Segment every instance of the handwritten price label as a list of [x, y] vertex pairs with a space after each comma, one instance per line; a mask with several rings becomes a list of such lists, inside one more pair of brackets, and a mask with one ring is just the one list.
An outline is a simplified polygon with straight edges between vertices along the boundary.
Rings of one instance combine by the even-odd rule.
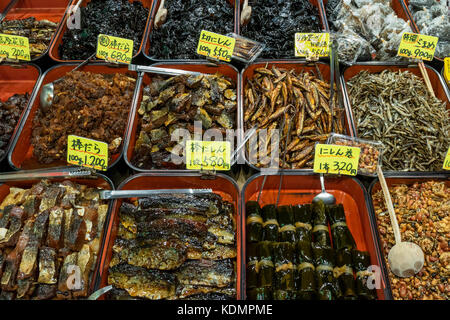
[[186, 144], [186, 167], [190, 170], [230, 170], [230, 141], [210, 141], [188, 140]]
[[337, 145], [317, 144], [315, 148], [314, 167], [313, 171], [317, 173], [322, 173], [339, 174], [355, 176], [357, 173], [359, 162], [360, 152], [360, 148], [356, 147], [343, 146]]
[[200, 36], [197, 49], [198, 54], [217, 59], [225, 61], [230, 62], [234, 50], [236, 39], [215, 33], [213, 33], [202, 29]]
[[444, 77], [446, 80], [447, 84], [450, 84], [450, 57], [448, 57], [444, 59]]
[[17, 36], [5, 34], [0, 34], [0, 57], [13, 59], [30, 61], [31, 59], [30, 54], [29, 39], [26, 37]]
[[329, 33], [295, 33], [295, 56], [300, 57], [325, 57], [329, 56]]
[[450, 170], [450, 146], [447, 153], [447, 154], [444, 161], [443, 169], [446, 170]]
[[109, 61], [117, 62], [121, 63], [130, 64], [133, 56], [133, 40], [126, 39], [100, 34], [98, 36], [97, 52], [96, 56], [100, 59], [103, 59]]
[[98, 141], [77, 136], [73, 135], [69, 135], [68, 138], [67, 161], [70, 164], [82, 166], [99, 170], [106, 171], [108, 167], [108, 144], [103, 142]]
[[410, 33], [403, 33], [402, 38], [397, 55], [405, 57], [431, 61], [433, 59], [436, 48], [437, 43], [439, 39], [438, 37], [424, 35], [420, 34]]

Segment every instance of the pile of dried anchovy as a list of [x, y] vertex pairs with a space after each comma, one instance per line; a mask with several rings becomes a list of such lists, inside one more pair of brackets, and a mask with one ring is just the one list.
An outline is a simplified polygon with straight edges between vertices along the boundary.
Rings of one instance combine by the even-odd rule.
[[0, 33], [26, 37], [29, 39], [31, 59], [34, 59], [42, 55], [47, 49], [50, 43], [52, 37], [57, 27], [56, 23], [46, 20], [37, 20], [33, 17], [20, 20], [6, 20], [1, 23], [0, 28]]
[[450, 142], [450, 118], [445, 103], [430, 95], [422, 79], [407, 71], [401, 72], [385, 70], [378, 74], [372, 74], [366, 71], [361, 72], [348, 81], [350, 101], [355, 118], [355, 125], [360, 138], [382, 142], [385, 146], [383, 161], [383, 165], [387, 170], [402, 171], [440, 171]]
[[[283, 168], [296, 169], [311, 168], [314, 154], [314, 147], [316, 142], [325, 142], [331, 132], [343, 133], [344, 129], [342, 121], [344, 110], [337, 107], [336, 95], [334, 95], [332, 110], [330, 104], [330, 85], [313, 74], [309, 72], [296, 73], [294, 69], [288, 70], [272, 66], [272, 68], [256, 68], [253, 78], [247, 79], [244, 90], [244, 121], [246, 130], [256, 126], [260, 133], [262, 128], [269, 130], [266, 139], [261, 134], [257, 134], [260, 140], [249, 148], [249, 159], [260, 159], [254, 164], [259, 167], [266, 167], [271, 160], [272, 146], [271, 141], [276, 133], [274, 129], [279, 129], [279, 165]], [[278, 144], [274, 145], [278, 149]]]
[[[417, 299], [424, 300], [450, 300], [450, 285], [448, 281], [450, 274], [450, 190], [445, 182], [429, 181], [423, 183], [416, 183], [412, 185], [398, 185], [390, 188], [391, 194], [403, 241], [409, 241], [415, 243], [421, 247], [425, 256], [425, 264], [421, 271], [413, 277], [405, 278], [399, 278], [389, 271], [394, 299], [409, 300]], [[382, 192], [381, 190], [372, 196], [379, 230], [383, 244], [383, 249], [386, 257], [389, 251], [395, 243], [394, 235], [386, 208]]]

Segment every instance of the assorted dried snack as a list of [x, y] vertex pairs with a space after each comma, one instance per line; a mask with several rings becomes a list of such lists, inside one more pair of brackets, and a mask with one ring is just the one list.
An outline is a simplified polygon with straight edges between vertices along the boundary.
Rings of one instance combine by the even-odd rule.
[[66, 74], [61, 80], [55, 83], [53, 103], [49, 109], [39, 108], [33, 121], [31, 143], [33, 147], [33, 155], [39, 163], [47, 164], [59, 160], [66, 160], [67, 140], [68, 135], [75, 135], [108, 143], [109, 152], [110, 156], [119, 152], [128, 122], [128, 117], [131, 107], [136, 80], [124, 74], [99, 74], [88, 72], [75, 71]]
[[[243, 96], [244, 126], [246, 130], [256, 126], [260, 137], [258, 143], [251, 143], [248, 148], [248, 158], [256, 167], [265, 167], [274, 162], [280, 166], [278, 167], [291, 169], [312, 168], [312, 162], [314, 155], [314, 147], [316, 142], [324, 143], [331, 132], [344, 133], [343, 125], [344, 109], [338, 107], [336, 95], [330, 103], [330, 84], [322, 80], [322, 75], [309, 71], [297, 72], [293, 69], [278, 68], [274, 65], [270, 68], [261, 67], [255, 69], [252, 77], [245, 80]], [[272, 146], [276, 132], [275, 130], [279, 130], [279, 142]], [[276, 153], [278, 149], [278, 156], [274, 160], [272, 153]], [[266, 129], [267, 133], [266, 138], [261, 132]]]
[[11, 97], [5, 102], [0, 102], [0, 158], [3, 158], [10, 141], [12, 135], [20, 119], [21, 114], [27, 105], [29, 98], [29, 93], [23, 94], [16, 94]]
[[381, 189], [372, 195], [373, 203], [386, 263], [388, 267], [390, 282], [394, 299], [405, 300], [448, 300], [450, 296], [450, 286], [448, 281], [450, 273], [450, 190], [447, 182], [430, 180], [425, 182], [416, 182], [410, 185], [401, 184], [389, 187], [400, 229], [402, 240], [412, 242], [420, 246], [425, 256], [425, 265], [417, 275], [407, 278], [401, 278], [394, 275], [390, 270], [387, 256], [395, 241], [392, 227]]
[[121, 204], [118, 231], [112, 250], [112, 258], [109, 264], [108, 283], [115, 288], [108, 295], [109, 299], [124, 299], [143, 298], [155, 300], [164, 299], [185, 299], [202, 300], [206, 299], [223, 300], [236, 299], [236, 269], [235, 260], [237, 255], [236, 228], [234, 205], [224, 200], [217, 194], [162, 194]]
[[213, 75], [202, 74], [198, 75], [184, 75], [168, 78], [155, 77], [149, 86], [144, 87], [142, 101], [138, 111], [140, 120], [137, 132], [138, 136], [135, 145], [132, 162], [136, 167], [144, 169], [180, 169], [185, 168], [185, 161], [177, 165], [172, 159], [172, 153], [178, 157], [185, 157], [182, 153], [183, 148], [175, 148], [182, 141], [176, 140], [172, 141], [171, 136], [178, 129], [187, 129], [192, 136], [194, 132], [194, 122], [199, 121], [203, 130], [218, 129], [225, 139], [226, 129], [236, 129], [235, 123], [237, 108], [237, 102], [236, 85], [232, 79], [217, 73]]
[[50, 299], [78, 299], [87, 298], [91, 291], [91, 284], [98, 255], [109, 205], [99, 199], [99, 189], [77, 184], [68, 180], [61, 182], [42, 181], [27, 189], [12, 187], [0, 206], [0, 300], [29, 299], [37, 300]]
[[348, 91], [358, 137], [369, 140], [382, 142], [384, 146], [383, 168], [387, 170], [400, 171], [440, 171], [450, 142], [450, 122], [449, 113], [446, 107], [446, 103], [431, 95], [428, 91], [423, 80], [409, 71], [395, 71], [385, 70], [380, 73], [370, 73], [366, 71], [362, 71], [347, 82]]
[[47, 20], [37, 20], [33, 17], [16, 20], [5, 20], [0, 23], [0, 33], [5, 34], [9, 34], [28, 38], [30, 46], [30, 55], [31, 59], [36, 59], [45, 53], [50, 43], [52, 37], [57, 28], [57, 24]]
[[370, 264], [370, 256], [367, 252], [357, 251], [355, 241], [347, 225], [343, 205], [326, 205], [322, 202], [311, 204], [284, 206], [266, 205], [261, 209], [258, 203], [254, 201], [248, 201], [246, 205], [247, 251], [246, 278], [247, 298], [251, 300], [329, 300], [342, 299], [346, 300], [367, 299], [376, 299], [375, 292], [366, 285], [368, 274], [367, 269]]
[[322, 30], [318, 9], [307, 0], [292, 0], [284, 1], [262, 0], [250, 0], [249, 4], [252, 8], [252, 12], [250, 20], [245, 26], [241, 26], [241, 34], [246, 37], [260, 42], [267, 45], [261, 55], [262, 58], [295, 58], [294, 41], [295, 33], [316, 33]]
[[152, 26], [152, 30], [149, 36], [150, 46], [150, 56], [156, 59], [198, 59], [204, 57], [197, 54], [196, 51], [201, 31], [204, 30], [224, 35], [234, 31], [234, 8], [228, 1], [220, 0], [166, 0], [165, 5], [168, 11], [166, 20], [167, 21], [158, 28]]
[[58, 49], [62, 60], [85, 60], [96, 52], [99, 33], [127, 39], [134, 40], [133, 55], [137, 54], [143, 38], [149, 13], [149, 9], [145, 7], [141, 1], [115, 0], [92, 0], [87, 3], [85, 7], [80, 7], [81, 29], [67, 29], [62, 38], [62, 42]]

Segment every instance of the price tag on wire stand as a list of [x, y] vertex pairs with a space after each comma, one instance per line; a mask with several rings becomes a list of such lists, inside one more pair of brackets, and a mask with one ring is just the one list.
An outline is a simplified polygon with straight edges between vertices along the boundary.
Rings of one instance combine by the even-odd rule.
[[437, 37], [419, 34], [411, 33], [403, 33], [398, 52], [397, 56], [402, 56], [404, 57], [418, 59], [431, 61], [433, 59], [436, 48], [439, 38]]
[[98, 170], [106, 171], [108, 167], [108, 144], [103, 142], [85, 138], [73, 135], [68, 135], [67, 162], [71, 164], [91, 168]]
[[329, 57], [329, 43], [330, 33], [295, 33], [295, 56], [300, 57], [306, 57], [310, 58], [313, 57]]
[[97, 58], [106, 60], [106, 61], [130, 64], [133, 56], [133, 47], [134, 43], [133, 40], [126, 39], [107, 35], [103, 34], [99, 34], [98, 37], [97, 50], [96, 54]]
[[192, 140], [188, 140], [186, 144], [186, 168], [189, 170], [212, 170], [221, 171], [230, 170], [231, 164], [230, 166], [231, 145], [229, 141], [210, 141]]
[[353, 147], [337, 145], [321, 144], [316, 144], [315, 148], [314, 165], [313, 171], [317, 173], [338, 174], [355, 176], [357, 174], [359, 162], [360, 152], [361, 149], [357, 147]]
[[448, 85], [449, 83], [450, 85], [450, 57], [448, 57], [444, 59], [444, 77]]
[[29, 43], [29, 39], [26, 37], [12, 35], [6, 34], [0, 34], [0, 57], [5, 58], [20, 60], [30, 61], [31, 60]]
[[444, 161], [443, 169], [446, 170], [450, 170], [450, 146], [447, 152], [447, 154]]
[[234, 38], [215, 33], [210, 32], [205, 30], [201, 30], [200, 36], [197, 48], [197, 53], [208, 57], [225, 61], [230, 62], [232, 57], [236, 41]]

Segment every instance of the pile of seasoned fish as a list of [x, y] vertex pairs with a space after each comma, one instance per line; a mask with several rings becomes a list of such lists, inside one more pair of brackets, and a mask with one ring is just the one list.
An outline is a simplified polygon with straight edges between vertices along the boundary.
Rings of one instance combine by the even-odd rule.
[[[256, 126], [257, 130], [258, 142], [254, 144], [250, 138], [248, 153], [248, 159], [258, 167], [266, 167], [274, 161], [278, 163], [280, 168], [293, 169], [311, 168], [314, 154], [314, 147], [316, 142], [324, 143], [331, 132], [344, 133], [343, 123], [344, 109], [338, 107], [336, 93], [330, 104], [330, 84], [322, 80], [322, 75], [317, 67], [317, 77], [313, 72], [303, 71], [298, 73], [293, 69], [289, 70], [272, 66], [272, 68], [255, 68], [253, 78], [247, 79], [244, 90], [244, 124], [246, 130]], [[275, 128], [279, 130], [279, 143], [273, 143], [276, 132]], [[278, 148], [278, 159], [271, 154], [277, 152], [272, 148]], [[261, 134], [263, 129], [267, 129], [267, 135]]]
[[207, 299], [221, 300], [236, 299], [236, 274], [235, 269], [236, 247], [236, 231], [233, 204], [222, 200], [221, 196], [212, 193], [199, 195], [185, 194], [179, 195], [165, 194], [157, 195], [147, 198], [140, 198], [135, 204], [124, 202], [120, 209], [117, 237], [112, 248], [112, 258], [109, 265], [108, 283], [113, 286], [113, 290], [108, 293], [109, 299], [185, 299], [202, 300]]
[[39, 300], [50, 299], [71, 299], [84, 298], [88, 296], [93, 273], [95, 266], [100, 245], [100, 241], [108, 209], [108, 205], [99, 200], [99, 190], [67, 181], [55, 183], [43, 180], [29, 189], [11, 188], [9, 195], [5, 198], [0, 206], [0, 300], [27, 299]]
[[143, 89], [143, 98], [138, 112], [141, 117], [138, 129], [139, 136], [136, 142], [132, 162], [136, 167], [144, 169], [182, 169], [186, 166], [182, 163], [178, 165], [172, 161], [172, 152], [177, 156], [183, 157], [182, 150], [174, 147], [181, 141], [172, 141], [171, 136], [178, 129], [187, 129], [192, 136], [194, 132], [194, 121], [201, 122], [202, 130], [217, 129], [225, 137], [227, 129], [235, 129], [235, 122], [237, 105], [236, 86], [233, 80], [220, 74], [209, 75], [204, 74], [200, 75], [182, 75], [169, 78], [153, 77], [151, 84]]

